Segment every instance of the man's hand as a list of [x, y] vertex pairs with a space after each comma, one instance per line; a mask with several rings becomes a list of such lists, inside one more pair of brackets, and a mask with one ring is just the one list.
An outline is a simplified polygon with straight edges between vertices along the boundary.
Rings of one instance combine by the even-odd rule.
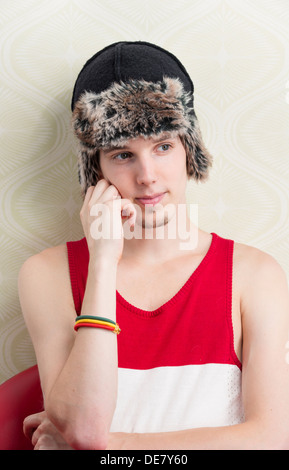
[[[23, 430], [25, 435], [32, 443], [34, 450], [75, 450], [67, 444], [61, 434], [48, 418], [46, 412], [44, 411], [26, 417], [23, 424]], [[109, 437], [107, 450], [112, 450], [129, 449], [132, 439], [136, 435], [118, 432], [116, 433], [109, 433]]]
[[62, 436], [57, 429], [51, 422], [48, 418], [45, 411], [28, 416], [25, 419], [23, 425], [23, 430], [26, 437], [31, 440], [34, 450], [73, 450], [65, 441]]
[[80, 214], [82, 224], [87, 241], [91, 259], [98, 260], [101, 258], [118, 262], [121, 257], [123, 248], [123, 229], [122, 225], [123, 219], [128, 219], [130, 224], [133, 225], [135, 221], [136, 213], [135, 209], [132, 203], [129, 199], [123, 199], [115, 186], [109, 184], [106, 180], [102, 179], [95, 185], [88, 188]]

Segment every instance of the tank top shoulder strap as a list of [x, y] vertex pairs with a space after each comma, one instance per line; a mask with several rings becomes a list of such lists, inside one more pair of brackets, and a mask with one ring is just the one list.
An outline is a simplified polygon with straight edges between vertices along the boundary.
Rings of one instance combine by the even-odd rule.
[[[224, 302], [223, 309], [225, 316], [224, 320], [225, 320], [227, 327], [227, 338], [230, 356], [240, 369], [242, 369], [242, 365], [237, 356], [234, 347], [234, 336], [232, 316], [232, 306], [233, 284], [233, 264], [234, 242], [233, 240], [223, 238], [215, 234], [212, 235], [215, 237], [216, 247], [214, 260], [211, 266], [211, 281], [213, 278], [216, 285], [216, 289], [224, 293]], [[219, 316], [221, 317], [222, 309], [220, 309]]]
[[82, 302], [84, 295], [86, 285], [88, 270], [89, 257], [89, 253], [86, 239], [85, 237], [80, 240], [76, 241], [70, 241], [66, 243], [67, 247], [68, 260], [70, 276], [72, 290], [75, 308], [77, 314], [80, 314], [81, 310]]

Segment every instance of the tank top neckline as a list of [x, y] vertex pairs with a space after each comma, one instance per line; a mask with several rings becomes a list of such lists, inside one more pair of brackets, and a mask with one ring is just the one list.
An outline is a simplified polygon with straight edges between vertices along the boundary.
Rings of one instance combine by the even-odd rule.
[[172, 305], [176, 303], [180, 298], [180, 297], [184, 296], [197, 276], [198, 276], [205, 266], [209, 261], [215, 251], [218, 239], [218, 235], [214, 233], [211, 233], [212, 237], [211, 243], [206, 253], [198, 265], [189, 277], [177, 292], [168, 300], [156, 309], [151, 311], [142, 309], [133, 305], [124, 298], [117, 290], [116, 293], [116, 300], [125, 308], [135, 314], [144, 317], [153, 317], [160, 314]]

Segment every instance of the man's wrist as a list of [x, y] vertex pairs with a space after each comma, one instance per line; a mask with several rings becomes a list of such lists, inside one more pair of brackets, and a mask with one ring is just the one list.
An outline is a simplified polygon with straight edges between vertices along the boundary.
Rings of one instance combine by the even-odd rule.
[[103, 274], [106, 275], [110, 275], [114, 276], [116, 275], [118, 263], [113, 259], [111, 259], [108, 257], [101, 256], [96, 258], [92, 257], [90, 259], [88, 269], [89, 273], [90, 273], [98, 278], [102, 276]]

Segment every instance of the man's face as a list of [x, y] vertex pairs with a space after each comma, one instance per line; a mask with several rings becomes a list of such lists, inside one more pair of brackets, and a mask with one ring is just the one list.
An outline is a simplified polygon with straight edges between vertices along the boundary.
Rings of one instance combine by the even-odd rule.
[[100, 149], [100, 166], [104, 178], [118, 189], [121, 197], [129, 199], [138, 207], [141, 218], [137, 223], [141, 223], [143, 227], [154, 227], [167, 224], [170, 218], [170, 212], [164, 211], [164, 207], [175, 207], [179, 204], [185, 204], [186, 200], [185, 196], [187, 179], [186, 160], [185, 150], [179, 137], [172, 137], [168, 134], [148, 138], [140, 137], [131, 140], [123, 147]]

